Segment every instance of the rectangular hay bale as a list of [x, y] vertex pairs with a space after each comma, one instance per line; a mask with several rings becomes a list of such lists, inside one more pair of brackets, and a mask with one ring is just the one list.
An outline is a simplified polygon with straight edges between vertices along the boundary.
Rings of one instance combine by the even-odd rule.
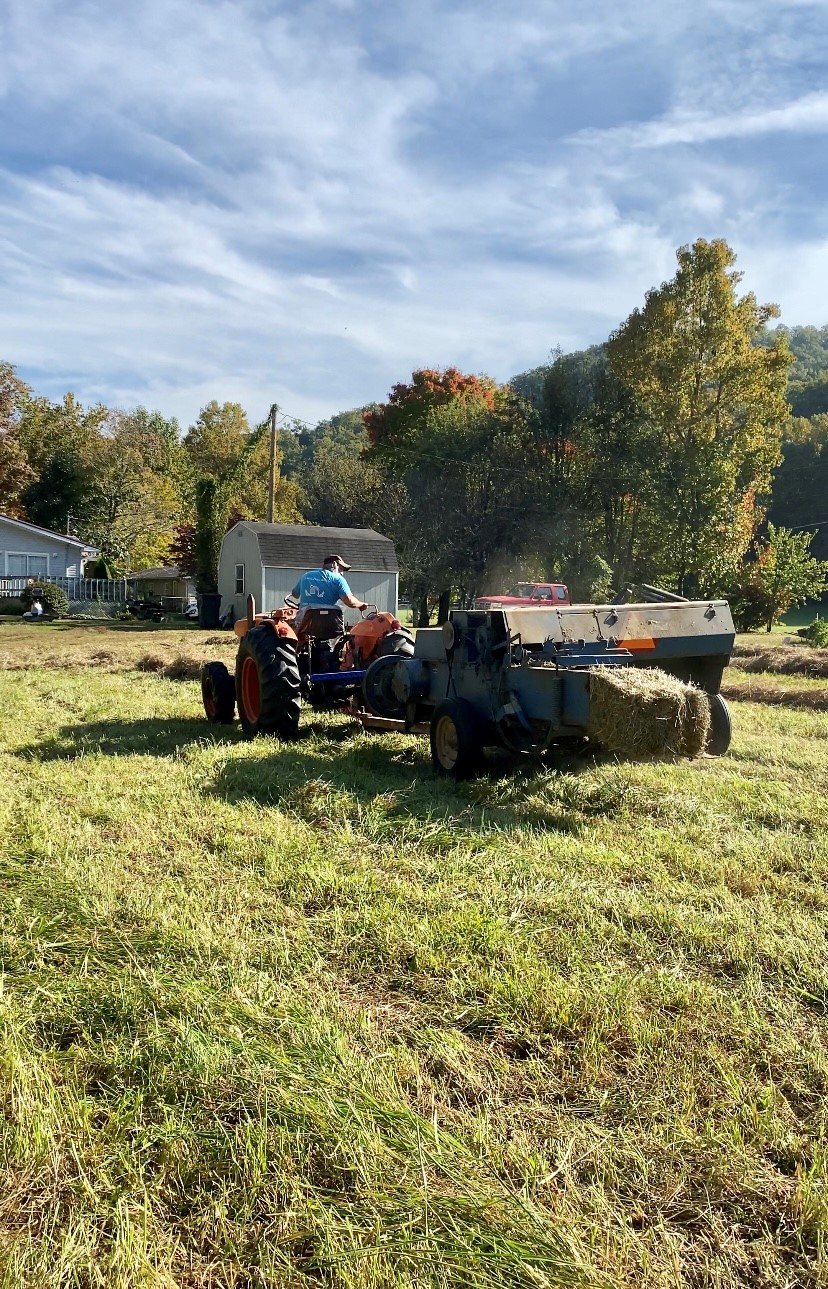
[[700, 689], [658, 669], [629, 666], [600, 666], [591, 670], [589, 685], [590, 700], [587, 732], [590, 738], [608, 750], [635, 758], [666, 756], [696, 757], [705, 750], [710, 730], [710, 706], [708, 696]]

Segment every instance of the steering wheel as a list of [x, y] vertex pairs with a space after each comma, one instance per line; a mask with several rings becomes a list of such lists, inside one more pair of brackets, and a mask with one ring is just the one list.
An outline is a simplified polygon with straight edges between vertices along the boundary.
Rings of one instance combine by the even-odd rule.
[[378, 606], [375, 604], [370, 604], [366, 603], [364, 610], [362, 610], [361, 615], [362, 619], [378, 614]]
[[299, 603], [297, 599], [291, 594], [289, 593], [284, 596], [284, 604], [289, 608], [298, 609]]

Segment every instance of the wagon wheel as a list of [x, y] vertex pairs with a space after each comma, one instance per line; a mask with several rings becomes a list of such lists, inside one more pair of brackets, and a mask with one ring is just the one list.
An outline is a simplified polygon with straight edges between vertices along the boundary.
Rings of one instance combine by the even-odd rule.
[[474, 777], [483, 767], [483, 749], [479, 724], [472, 705], [463, 699], [447, 699], [438, 704], [431, 718], [430, 731], [431, 757], [434, 768], [441, 775], [459, 780]]
[[297, 736], [301, 706], [300, 675], [295, 648], [288, 639], [278, 636], [270, 626], [264, 625], [248, 631], [241, 639], [237, 655], [235, 685], [239, 714], [244, 734], [249, 738], [262, 734], [276, 734], [285, 740]]
[[234, 681], [224, 663], [219, 661], [201, 664], [201, 687], [203, 706], [208, 720], [217, 724], [231, 724], [234, 718], [236, 695]]
[[732, 725], [729, 709], [725, 700], [720, 694], [710, 695], [710, 708], [711, 724], [706, 749], [707, 754], [714, 756], [720, 756], [726, 753], [730, 744], [732, 733]]

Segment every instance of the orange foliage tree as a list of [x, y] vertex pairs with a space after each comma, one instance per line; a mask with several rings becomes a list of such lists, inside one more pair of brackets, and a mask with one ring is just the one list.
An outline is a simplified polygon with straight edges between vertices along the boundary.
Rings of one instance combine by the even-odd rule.
[[466, 375], [454, 366], [443, 369], [421, 369], [413, 372], [411, 383], [398, 383], [391, 390], [388, 402], [363, 413], [363, 419], [371, 446], [376, 448], [393, 447], [408, 435], [415, 426], [421, 425], [430, 409], [456, 402], [480, 403], [493, 410], [498, 387], [495, 381], [485, 376]]

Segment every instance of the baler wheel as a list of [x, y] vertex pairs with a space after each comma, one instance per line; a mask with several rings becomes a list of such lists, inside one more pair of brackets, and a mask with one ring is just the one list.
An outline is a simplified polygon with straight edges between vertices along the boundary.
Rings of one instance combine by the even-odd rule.
[[287, 740], [297, 737], [301, 704], [299, 667], [294, 645], [286, 638], [277, 635], [270, 626], [264, 625], [247, 631], [240, 641], [236, 663], [235, 689], [242, 729], [246, 737], [252, 738], [260, 734], [273, 734]]
[[726, 753], [730, 745], [732, 734], [732, 725], [729, 709], [725, 700], [720, 694], [710, 695], [710, 705], [711, 725], [706, 750], [709, 755], [720, 756]]
[[234, 680], [223, 662], [216, 661], [202, 664], [201, 671], [201, 688], [203, 705], [208, 721], [217, 724], [231, 724], [234, 720], [236, 696]]
[[483, 749], [479, 725], [473, 706], [464, 699], [446, 699], [437, 705], [432, 716], [430, 726], [430, 739], [432, 762], [437, 773], [458, 780], [471, 778], [481, 771], [483, 763]]

